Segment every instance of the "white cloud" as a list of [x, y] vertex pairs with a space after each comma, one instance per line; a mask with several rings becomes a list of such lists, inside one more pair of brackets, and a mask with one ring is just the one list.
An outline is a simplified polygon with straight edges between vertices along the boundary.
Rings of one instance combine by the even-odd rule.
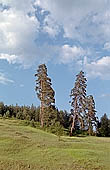
[[35, 11], [34, 7], [33, 9], [34, 0], [0, 0], [0, 2], [4, 5], [6, 5], [14, 9], [14, 10], [24, 12], [22, 13], [27, 14], [28, 12], [32, 12], [31, 13]]
[[16, 62], [17, 58], [17, 56], [13, 55], [5, 54], [1, 53], [0, 56], [0, 60], [7, 60], [11, 65], [11, 63], [14, 64]]
[[[90, 0], [92, 1], [84, 0], [79, 0], [75, 1], [71, 0], [67, 1], [67, 0], [20, 0], [0, 0], [2, 4], [9, 6], [9, 8], [0, 10], [0, 60], [6, 60], [10, 63], [18, 63], [22, 64], [26, 67], [34, 64], [36, 60], [39, 62], [53, 60], [54, 56], [58, 63], [69, 64], [73, 62], [78, 63], [82, 65], [84, 56], [92, 54], [97, 52], [97, 48], [103, 46], [102, 51], [100, 51], [100, 55], [105, 50], [110, 51], [110, 42], [109, 44], [110, 36], [110, 2], [106, 0]], [[96, 60], [92, 56], [92, 62], [86, 62], [85, 68], [89, 76], [93, 76], [103, 78], [103, 73], [106, 74], [105, 78], [109, 79], [109, 74], [110, 70], [108, 62], [110, 57], [106, 56]], [[48, 45], [48, 42], [41, 44], [39, 48], [35, 42], [36, 38], [39, 43], [41, 38], [37, 39], [40, 31], [40, 35], [45, 32], [51, 37], [51, 41], [56, 45]], [[57, 37], [60, 32], [61, 30], [63, 35], [62, 41], [69, 42], [62, 46], [61, 38]], [[39, 13], [37, 7], [35, 10], [35, 6], [41, 6], [41, 13]], [[60, 45], [55, 44], [55, 37], [59, 38], [57, 40]], [[42, 19], [41, 24], [38, 19], [40, 16]], [[84, 50], [88, 48], [89, 54]], [[47, 11], [46, 16], [44, 13]], [[37, 18], [35, 14], [35, 13], [37, 13]], [[69, 45], [70, 41], [72, 45]], [[43, 16], [41, 17], [40, 14]]]
[[52, 15], [47, 15], [44, 20], [44, 22], [43, 31], [48, 33], [50, 36], [54, 37], [58, 34], [60, 30], [60, 26], [58, 24], [51, 16]]
[[[109, 8], [110, 8], [107, 0], [96, 0], [98, 1], [92, 0], [93, 1], [83, 0], [85, 1], [79, 0], [75, 1], [71, 0], [67, 1], [68, 0], [52, 0], [54, 1], [48, 0], [36, 0], [36, 4], [40, 6], [44, 10], [49, 11], [49, 17], [50, 15], [52, 19], [53, 17], [54, 24], [56, 27], [56, 23], [63, 26], [64, 32], [64, 36], [74, 39], [77, 39], [81, 41], [84, 40], [88, 40], [88, 36], [92, 38], [92, 36], [99, 38], [98, 37], [100, 33], [102, 35], [103, 33], [109, 35], [109, 28], [110, 24], [109, 19], [110, 21]], [[48, 23], [48, 27], [52, 28], [53, 23], [47, 21]], [[108, 12], [107, 10], [108, 8]], [[109, 26], [108, 24], [109, 22]]]
[[86, 56], [84, 62], [86, 72], [87, 72], [88, 77], [100, 77], [102, 79], [110, 80], [110, 56], [106, 56], [96, 61], [94, 61], [90, 63], [88, 63]]
[[82, 58], [85, 54], [85, 51], [80, 47], [74, 46], [70, 46], [67, 44], [66, 44], [62, 46], [61, 50], [59, 56], [60, 54], [59, 58], [60, 62], [64, 64], [68, 64], [74, 61], [76, 61], [80, 59], [81, 56]]
[[[0, 11], [0, 55], [0, 59], [5, 59], [10, 62], [13, 63], [13, 62], [17, 62], [25, 65], [25, 66], [33, 64], [37, 58], [37, 46], [35, 42], [35, 38], [36, 39], [39, 27], [39, 23], [36, 17], [35, 16], [35, 9], [33, 8], [30, 0], [21, 2], [21, 0], [20, 1], [8, 0], [10, 1], [3, 0], [4, 4], [8, 5], [11, 7], [9, 9], [5, 9], [2, 11]], [[31, 12], [31, 14], [29, 17], [28, 13]]]
[[[68, 0], [44, 0], [36, 0], [36, 5], [38, 5], [42, 8], [43, 12], [48, 10], [48, 14], [46, 17], [44, 21], [44, 31], [48, 33], [51, 36], [57, 36], [59, 32], [63, 29], [64, 33], [63, 36], [64, 38], [68, 38], [73, 44], [71, 47], [68, 43], [68, 45], [63, 46], [59, 51], [58, 57], [59, 56], [60, 63], [68, 64], [72, 62], [75, 62], [85, 68], [85, 69], [89, 76], [103, 78], [103, 74], [105, 74], [104, 78], [106, 79], [110, 79], [109, 75], [110, 71], [109, 64], [110, 58], [109, 56], [103, 57], [98, 60], [95, 59], [97, 54], [99, 59], [99, 55], [104, 56], [103, 52], [107, 50], [108, 52], [110, 49], [110, 42], [109, 44], [110, 36], [110, 1], [108, 0], [90, 0], [92, 1], [84, 0], [85, 1], [79, 0], [75, 1], [71, 0], [67, 1]], [[90, 63], [87, 62], [84, 67], [84, 63], [83, 57], [80, 61], [80, 58], [84, 56], [85, 55], [90, 58], [91, 55]], [[85, 47], [83, 48], [88, 49], [88, 52], [83, 50], [84, 49], [79, 46]], [[73, 42], [76, 41], [78, 45], [76, 47]]]
[[5, 85], [9, 83], [14, 83], [14, 81], [6, 77], [5, 74], [0, 72], [0, 82], [1, 84], [5, 84]]

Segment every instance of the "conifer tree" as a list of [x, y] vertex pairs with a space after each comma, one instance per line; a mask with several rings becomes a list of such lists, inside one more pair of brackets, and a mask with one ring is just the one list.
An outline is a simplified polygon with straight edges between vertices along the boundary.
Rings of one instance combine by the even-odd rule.
[[40, 104], [40, 115], [41, 125], [43, 128], [44, 124], [44, 118], [45, 110], [50, 107], [53, 107], [55, 105], [55, 101], [54, 97], [55, 93], [51, 86], [52, 85], [51, 80], [48, 76], [47, 72], [47, 68], [45, 64], [42, 64], [38, 66], [38, 69], [36, 75], [35, 73], [35, 77], [37, 77], [36, 82], [36, 86], [35, 91], [36, 89], [37, 96], [39, 99], [41, 103]]
[[72, 106], [71, 113], [72, 123], [71, 130], [71, 134], [72, 136], [72, 132], [75, 127], [75, 121], [79, 121], [81, 128], [82, 130], [84, 127], [84, 121], [83, 119], [85, 114], [86, 108], [86, 82], [87, 81], [84, 75], [84, 73], [85, 72], [81, 71], [80, 72], [77, 76], [76, 74], [76, 79], [74, 88], [71, 90], [71, 94], [70, 97], [72, 98], [71, 105]]
[[108, 118], [106, 112], [101, 118], [100, 123], [101, 127], [100, 125], [99, 132], [99, 136], [108, 137], [110, 137], [110, 126], [109, 128], [110, 124], [109, 125], [110, 121]]
[[87, 126], [89, 134], [90, 136], [92, 134], [93, 130], [93, 126], [96, 126], [97, 120], [95, 107], [95, 103], [94, 99], [92, 95], [90, 95], [86, 97], [86, 110], [87, 108], [86, 112], [85, 119]]
[[48, 127], [50, 126], [54, 126], [58, 119], [58, 112], [56, 108], [52, 106], [50, 106], [44, 109], [44, 118], [43, 116], [44, 120], [43, 118], [44, 121], [44, 125]]
[[3, 102], [0, 102], [0, 115], [2, 115], [3, 117], [4, 113], [5, 107]]

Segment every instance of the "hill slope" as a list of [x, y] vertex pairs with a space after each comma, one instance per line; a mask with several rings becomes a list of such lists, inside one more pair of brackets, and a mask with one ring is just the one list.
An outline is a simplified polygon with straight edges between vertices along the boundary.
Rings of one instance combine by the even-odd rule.
[[96, 169], [103, 170], [107, 169], [108, 170], [110, 165], [110, 138], [85, 137], [84, 138], [78, 137], [80, 138], [74, 137], [62, 137], [62, 141], [58, 141], [58, 138], [54, 135], [45, 132], [38, 129], [27, 126], [23, 126], [23, 125], [22, 121], [14, 120], [7, 120], [0, 119], [0, 170], [29, 170], [27, 169], [34, 170], [74, 170], [78, 169], [79, 170], [85, 170], [85, 169], [89, 170]]

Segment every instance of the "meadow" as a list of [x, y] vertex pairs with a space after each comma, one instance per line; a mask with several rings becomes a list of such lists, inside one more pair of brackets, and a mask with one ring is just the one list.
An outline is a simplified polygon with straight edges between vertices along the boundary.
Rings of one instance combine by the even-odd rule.
[[110, 138], [96, 137], [76, 137], [62, 136], [60, 142], [57, 136], [53, 134], [43, 131], [39, 129], [24, 125], [24, 121], [19, 120], [7, 119], [2, 119], [1, 117], [0, 122], [0, 170], [56, 170], [110, 170]]

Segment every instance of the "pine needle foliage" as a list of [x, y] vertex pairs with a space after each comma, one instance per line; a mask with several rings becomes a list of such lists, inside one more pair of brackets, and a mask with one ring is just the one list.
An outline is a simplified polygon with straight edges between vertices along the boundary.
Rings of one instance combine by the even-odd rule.
[[52, 87], [50, 86], [52, 85], [51, 80], [48, 76], [47, 72], [47, 68], [45, 64], [42, 64], [38, 66], [37, 73], [35, 75], [36, 79], [37, 77], [36, 81], [36, 85], [35, 89], [37, 94], [37, 96], [39, 99], [41, 103], [40, 106], [40, 115], [41, 125], [43, 128], [44, 124], [45, 111], [48, 107], [49, 109], [52, 105], [52, 108], [55, 104], [55, 97], [54, 99], [55, 93]]
[[81, 71], [80, 72], [77, 76], [76, 74], [76, 79], [74, 88], [72, 88], [70, 96], [71, 98], [71, 107], [72, 105], [71, 114], [72, 121], [71, 132], [71, 136], [72, 134], [73, 129], [75, 129], [75, 122], [78, 121], [79, 121], [81, 128], [82, 130], [84, 127], [84, 122], [83, 118], [85, 114], [86, 110], [86, 86], [87, 88], [86, 81], [87, 81], [84, 75], [84, 73], [85, 72]]
[[86, 123], [88, 130], [89, 135], [92, 135], [93, 131], [93, 126], [95, 126], [95, 128], [97, 124], [97, 120], [95, 107], [95, 103], [94, 99], [92, 95], [90, 95], [86, 97], [86, 110], [87, 108], [85, 117]]

